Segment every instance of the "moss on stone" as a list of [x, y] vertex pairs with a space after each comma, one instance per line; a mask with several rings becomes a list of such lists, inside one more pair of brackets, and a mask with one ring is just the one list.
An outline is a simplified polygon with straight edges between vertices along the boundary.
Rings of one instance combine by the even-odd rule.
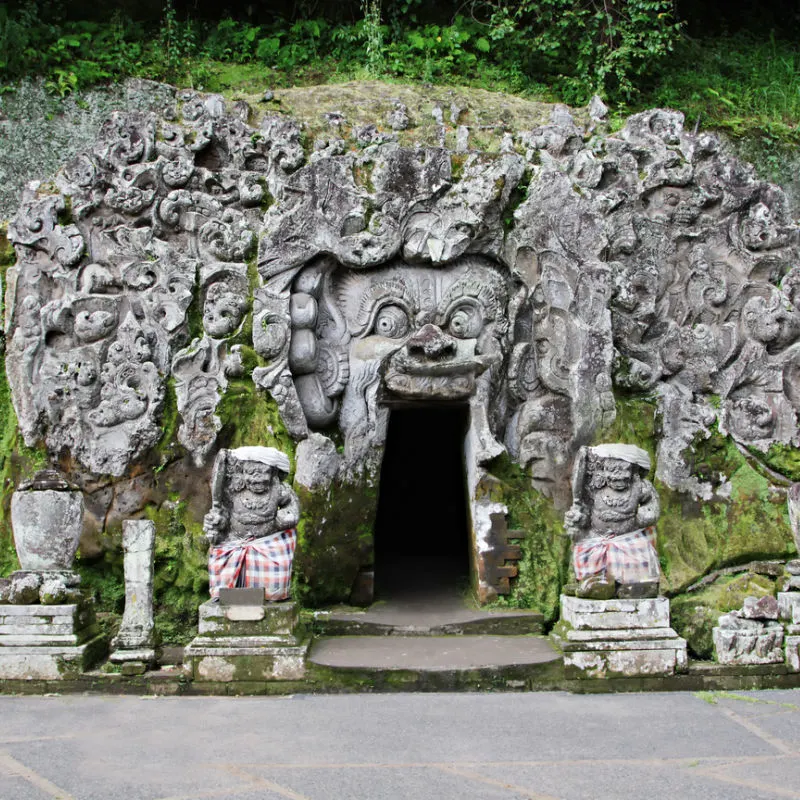
[[779, 443], [774, 443], [766, 454], [758, 452], [753, 454], [762, 461], [772, 470], [794, 482], [800, 482], [800, 448], [795, 447]]
[[500, 483], [500, 491], [497, 499], [508, 507], [508, 528], [525, 530], [526, 536], [517, 542], [522, 548], [522, 556], [518, 564], [518, 577], [512, 580], [512, 592], [498, 602], [503, 605], [533, 609], [543, 614], [549, 623], [558, 616], [560, 591], [568, 576], [569, 541], [564, 534], [561, 516], [554, 508], [552, 502], [531, 487], [530, 478], [526, 471], [504, 454], [491, 463], [490, 472]]
[[156, 631], [162, 641], [177, 644], [185, 644], [196, 634], [198, 609], [199, 605], [208, 599], [207, 542], [200, 523], [191, 519], [186, 502], [174, 496], [157, 508], [149, 507], [145, 515], [156, 523], [154, 594], [154, 603]]
[[325, 604], [347, 601], [359, 569], [373, 564], [374, 540], [374, 527], [378, 499], [375, 481], [367, 474], [359, 481], [334, 483], [328, 489], [312, 492], [300, 487], [296, 487], [300, 502], [301, 518], [298, 528], [298, 545], [294, 563], [293, 596], [304, 606], [315, 607]]
[[679, 595], [671, 599], [671, 625], [687, 642], [689, 649], [696, 658], [711, 659], [713, 654], [712, 628], [717, 625], [719, 616], [730, 611], [741, 608], [746, 597], [751, 596], [760, 597], [773, 594], [776, 588], [776, 581], [766, 576], [746, 573], [738, 576], [725, 576], [701, 591]]
[[249, 445], [273, 446], [279, 449], [288, 455], [294, 466], [295, 443], [286, 430], [275, 401], [266, 393], [257, 389], [249, 378], [232, 379], [218, 406], [217, 413], [222, 423], [219, 439], [221, 446], [232, 448]]

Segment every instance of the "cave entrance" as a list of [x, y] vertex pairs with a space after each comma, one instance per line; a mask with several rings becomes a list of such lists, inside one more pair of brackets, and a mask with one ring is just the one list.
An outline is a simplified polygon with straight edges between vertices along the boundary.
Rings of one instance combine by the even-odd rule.
[[443, 594], [452, 597], [465, 592], [469, 584], [470, 556], [470, 537], [468, 521], [468, 503], [464, 459], [464, 443], [469, 417], [468, 405], [392, 408], [380, 480], [375, 539], [375, 587], [377, 599], [435, 599]]

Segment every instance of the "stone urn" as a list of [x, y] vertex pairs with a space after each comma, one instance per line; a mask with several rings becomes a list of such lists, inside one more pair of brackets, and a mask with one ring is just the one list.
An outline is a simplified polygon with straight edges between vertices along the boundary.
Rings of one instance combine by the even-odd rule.
[[16, 549], [22, 570], [39, 572], [44, 571], [71, 571], [83, 525], [84, 504], [82, 492], [69, 484], [59, 473], [53, 470], [39, 471], [32, 480], [22, 484], [11, 498], [11, 519]]

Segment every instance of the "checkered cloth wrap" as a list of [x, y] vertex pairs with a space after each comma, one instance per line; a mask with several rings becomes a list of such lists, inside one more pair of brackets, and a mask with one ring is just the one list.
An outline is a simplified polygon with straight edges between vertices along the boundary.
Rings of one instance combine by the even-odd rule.
[[238, 586], [247, 588], [264, 587], [266, 600], [281, 600], [289, 597], [293, 557], [296, 545], [296, 529], [289, 529], [260, 539], [239, 543], [226, 543], [210, 548], [208, 562], [211, 598], [218, 597], [220, 588], [234, 588]]
[[573, 564], [576, 577], [579, 581], [592, 576], [605, 573], [611, 579], [623, 584], [631, 584], [658, 580], [660, 576], [659, 560], [655, 547], [655, 530], [652, 526], [640, 530], [607, 538], [591, 536], [575, 544], [573, 551]]

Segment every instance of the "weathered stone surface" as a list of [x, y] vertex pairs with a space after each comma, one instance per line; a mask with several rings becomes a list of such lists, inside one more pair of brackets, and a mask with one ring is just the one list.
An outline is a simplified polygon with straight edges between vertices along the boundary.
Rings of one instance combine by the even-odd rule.
[[757, 620], [777, 620], [779, 615], [779, 606], [778, 601], [773, 595], [768, 595], [760, 598], [754, 597], [749, 597], [744, 600], [741, 613], [743, 618]]
[[319, 433], [313, 432], [308, 437], [299, 443], [296, 452], [296, 467], [294, 479], [295, 483], [310, 490], [324, 489], [328, 487], [336, 476], [341, 464], [341, 458], [333, 441]]
[[637, 600], [614, 599], [605, 601], [596, 601], [567, 596], [562, 596], [561, 605], [561, 620], [577, 630], [631, 630], [639, 628], [669, 628], [669, 601], [665, 598], [657, 598]]
[[74, 676], [87, 669], [105, 653], [106, 641], [98, 634], [93, 604], [82, 601], [81, 603], [62, 605], [26, 605], [4, 606], [0, 615], [0, 679], [53, 680]]
[[[198, 633], [203, 637], [244, 635], [248, 636], [277, 637], [286, 642], [295, 643], [295, 630], [299, 621], [298, 609], [295, 603], [290, 602], [282, 603], [264, 604], [257, 606], [234, 606], [224, 607], [220, 603], [210, 601], [200, 605]], [[244, 616], [250, 619], [239, 618]]]
[[298, 627], [298, 609], [293, 603], [269, 604], [258, 606], [222, 606], [219, 602], [209, 601], [199, 607], [199, 634], [184, 651], [184, 664], [187, 672], [195, 681], [290, 680], [302, 678], [305, 673], [305, 661], [308, 645]]
[[800, 672], [800, 635], [792, 634], [785, 637], [785, 658], [788, 669], [793, 672]]
[[795, 541], [796, 547], [800, 552], [800, 483], [794, 483], [789, 489], [787, 493], [787, 503], [790, 522]]
[[616, 642], [617, 647], [601, 651], [595, 650], [587, 651], [579, 650], [564, 653], [564, 661], [565, 667], [576, 671], [579, 675], [589, 678], [663, 676], [685, 671], [687, 664], [685, 657], [685, 651], [675, 647], [655, 648], [636, 648], [624, 649]]
[[[784, 631], [783, 626], [777, 623], [763, 622], [752, 620], [737, 619], [734, 614], [721, 617], [719, 627], [714, 628], [713, 635], [715, 654], [717, 661], [722, 664], [746, 665], [780, 663], [784, 661], [784, 653], [783, 649]], [[751, 623], [746, 627], [741, 623]]]
[[[532, 487], [563, 510], [571, 503], [569, 476], [577, 452], [615, 419], [616, 390], [657, 398], [662, 419], [658, 432], [656, 475], [667, 487], [724, 504], [733, 496], [730, 474], [694, 470], [693, 452], [721, 431], [756, 460], [772, 463], [773, 446], [798, 447], [798, 353], [797, 232], [781, 190], [757, 180], [713, 135], [684, 132], [681, 114], [656, 109], [635, 116], [614, 136], [602, 131], [603, 106], [593, 103], [588, 129], [565, 106], [554, 107], [549, 121], [504, 136], [498, 153], [451, 153], [443, 146], [448, 125], [461, 126], [461, 150], [476, 145], [461, 102], [435, 104], [431, 140], [425, 144], [378, 131], [374, 120], [355, 119], [353, 107], [330, 114], [307, 159], [298, 122], [272, 113], [260, 119], [241, 101], [227, 108], [223, 97], [174, 91], [170, 114], [122, 113], [106, 121], [96, 142], [73, 159], [51, 184], [31, 184], [8, 233], [20, 260], [8, 273], [7, 370], [22, 434], [29, 446], [44, 440], [51, 457], [71, 457], [78, 471], [116, 476], [150, 469], [172, 385], [180, 419], [177, 438], [197, 465], [206, 464], [229, 435], [219, 414], [245, 376], [270, 396], [295, 442], [319, 431], [345, 447], [335, 478], [363, 488], [378, 473], [392, 403], [460, 403], [470, 406], [465, 451], [480, 598], [498, 594], [486, 575], [511, 568], [492, 541], [492, 518], [509, 512], [502, 496], [482, 493], [495, 460], [505, 452], [529, 470]], [[302, 444], [301, 480], [327, 482], [335, 460], [325, 444], [325, 466]], [[398, 98], [390, 124], [399, 132], [410, 122], [406, 102]], [[354, 575], [372, 565], [356, 544], [340, 563], [356, 560]], [[99, 502], [92, 514], [109, 520]]]
[[593, 600], [561, 595], [561, 621], [550, 635], [563, 653], [565, 667], [579, 677], [588, 677], [669, 675], [686, 670], [688, 665], [686, 640], [678, 636], [669, 624], [669, 601], [665, 598], [630, 600], [623, 599]]
[[778, 592], [777, 599], [780, 619], [789, 621], [793, 624], [800, 624], [800, 592]]
[[12, 525], [17, 553], [23, 570], [67, 570], [71, 569], [81, 533], [83, 521], [83, 500], [81, 492], [72, 490], [65, 484], [60, 489], [39, 489], [22, 487], [12, 495], [11, 502]]
[[[154, 641], [153, 582], [156, 524], [149, 520], [126, 520], [123, 524], [124, 573], [125, 579], [125, 604], [121, 626], [111, 645], [116, 651], [125, 650], [139, 651], [143, 649], [152, 650]], [[142, 660], [138, 656], [126, 660]]]

